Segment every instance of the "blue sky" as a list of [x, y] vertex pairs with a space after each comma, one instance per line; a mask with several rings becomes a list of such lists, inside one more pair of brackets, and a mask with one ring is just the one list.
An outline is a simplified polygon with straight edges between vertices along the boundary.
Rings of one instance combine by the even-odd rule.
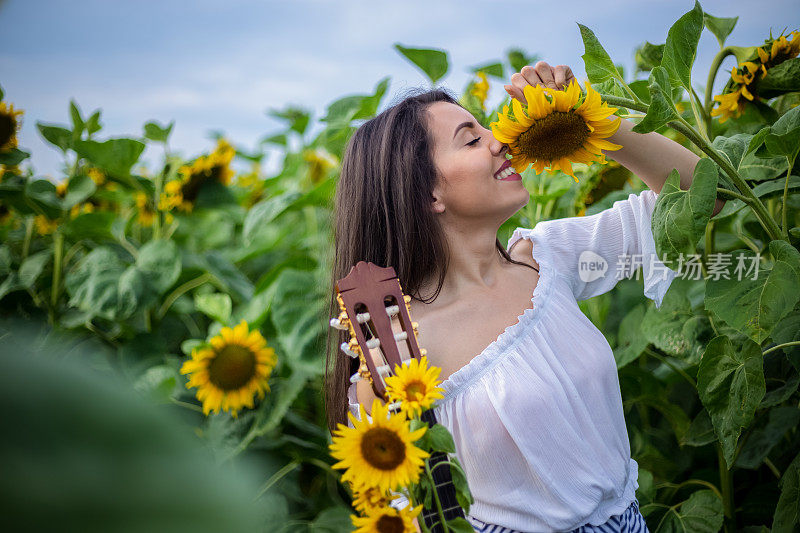
[[[264, 111], [293, 104], [308, 108], [317, 120], [331, 101], [347, 94], [370, 92], [381, 77], [392, 76], [385, 105], [406, 88], [428, 84], [421, 74], [393, 49], [393, 44], [447, 49], [452, 67], [441, 83], [459, 92], [469, 80], [469, 67], [501, 58], [509, 47], [520, 47], [554, 65], [568, 64], [583, 85], [585, 78], [582, 43], [576, 21], [591, 27], [614, 60], [632, 71], [634, 48], [645, 41], [663, 43], [670, 25], [693, 6], [693, 0], [573, 0], [556, 2], [441, 0], [437, 1], [323, 0], [270, 1], [142, 0], [131, 2], [100, 0], [0, 0], [0, 81], [8, 101], [25, 110], [19, 146], [31, 152], [36, 174], [60, 177], [61, 154], [44, 143], [35, 128], [35, 122], [69, 123], [68, 102], [74, 97], [84, 113], [103, 108], [103, 137], [141, 134], [144, 121], [176, 122], [171, 141], [172, 149], [188, 158], [212, 147], [208, 132], [220, 129], [238, 145], [252, 150], [260, 138], [281, 128], [281, 124]], [[800, 10], [794, 0], [775, 0], [756, 8], [751, 0], [706, 0], [700, 3], [705, 11], [716, 16], [740, 16], [728, 43], [743, 46], [760, 45], [771, 29], [775, 35], [800, 28]], [[695, 88], [701, 90], [718, 44], [709, 32], [703, 31], [695, 67]], [[488, 103], [495, 104], [506, 96], [502, 83], [493, 79]], [[266, 161], [266, 171], [274, 171], [279, 160], [273, 156]], [[153, 162], [161, 156], [148, 149], [145, 158]], [[721, 74], [715, 85], [718, 92], [726, 80]], [[735, 64], [731, 57], [722, 66], [728, 70]]]

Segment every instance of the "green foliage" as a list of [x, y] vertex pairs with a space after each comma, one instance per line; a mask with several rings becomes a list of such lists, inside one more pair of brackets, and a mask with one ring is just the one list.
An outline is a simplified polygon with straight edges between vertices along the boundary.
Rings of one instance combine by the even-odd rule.
[[434, 49], [408, 48], [397, 43], [393, 46], [400, 53], [421, 70], [431, 82], [433, 84], [445, 76], [449, 69], [449, 59], [447, 54], [444, 50]]

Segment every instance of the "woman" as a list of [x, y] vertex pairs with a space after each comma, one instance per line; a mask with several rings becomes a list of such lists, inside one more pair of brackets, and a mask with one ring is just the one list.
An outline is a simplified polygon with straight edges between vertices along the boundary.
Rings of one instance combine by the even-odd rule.
[[[656, 133], [637, 135], [625, 119], [610, 140], [624, 148], [603, 153], [631, 170], [651, 188], [595, 215], [540, 222], [532, 229], [517, 228], [505, 249], [496, 237], [499, 227], [529, 201], [529, 194], [516, 174], [505, 177], [508, 146], [497, 140], [446, 92], [435, 90], [405, 99], [359, 127], [348, 144], [337, 189], [334, 281], [347, 275], [351, 267], [361, 260], [395, 268], [405, 293], [412, 296], [411, 315], [419, 324], [419, 345], [427, 350], [430, 363], [441, 368], [445, 396], [434, 408], [439, 422], [449, 428], [475, 500], [468, 518], [477, 531], [647, 531], [635, 497], [639, 469], [630, 452], [615, 361], [605, 337], [581, 312], [576, 302], [609, 291], [618, 282], [615, 273], [625, 255], [642, 254], [646, 295], [659, 305], [676, 272], [668, 269], [659, 277], [647, 256], [655, 253], [650, 221], [656, 197], [673, 167], [680, 173], [682, 189], [688, 189], [698, 157], [686, 148]], [[348, 409], [358, 416], [358, 402], [368, 408], [374, 397], [366, 381], [350, 387], [349, 376], [357, 370], [357, 362], [335, 351], [344, 338], [330, 339], [328, 357], [335, 360], [325, 380], [330, 430], [345, 422]], [[513, 75], [506, 92], [523, 102], [525, 85], [563, 89], [575, 78], [569, 68], [540, 62]], [[578, 269], [578, 258], [589, 249], [607, 262], [606, 276], [586, 276]], [[339, 313], [331, 301], [331, 317]], [[718, 200], [715, 215], [725, 202]]]

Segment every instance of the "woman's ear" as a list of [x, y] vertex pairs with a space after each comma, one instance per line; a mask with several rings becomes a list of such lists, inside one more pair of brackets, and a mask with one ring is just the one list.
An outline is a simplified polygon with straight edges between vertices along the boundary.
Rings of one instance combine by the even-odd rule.
[[432, 192], [431, 201], [431, 205], [433, 212], [437, 214], [445, 212], [445, 207], [441, 199], [442, 197], [440, 190], [437, 185]]

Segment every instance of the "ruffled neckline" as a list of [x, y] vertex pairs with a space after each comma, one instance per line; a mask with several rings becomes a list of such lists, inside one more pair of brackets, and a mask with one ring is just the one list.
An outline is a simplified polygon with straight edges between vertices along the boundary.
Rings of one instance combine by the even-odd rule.
[[[516, 322], [506, 327], [497, 338], [466, 364], [454, 372], [439, 385], [444, 390], [444, 398], [436, 402], [438, 405], [446, 402], [455, 397], [471, 383], [496, 364], [502, 359], [503, 354], [507, 353], [522, 337], [522, 332], [528, 331], [540, 320], [550, 293], [556, 273], [551, 266], [549, 260], [540, 261], [542, 255], [533, 241], [532, 258], [540, 265], [539, 277], [531, 298], [532, 307], [527, 308], [522, 314], [518, 316]], [[507, 249], [520, 239], [529, 237], [531, 230], [523, 228], [517, 228], [509, 240]]]

